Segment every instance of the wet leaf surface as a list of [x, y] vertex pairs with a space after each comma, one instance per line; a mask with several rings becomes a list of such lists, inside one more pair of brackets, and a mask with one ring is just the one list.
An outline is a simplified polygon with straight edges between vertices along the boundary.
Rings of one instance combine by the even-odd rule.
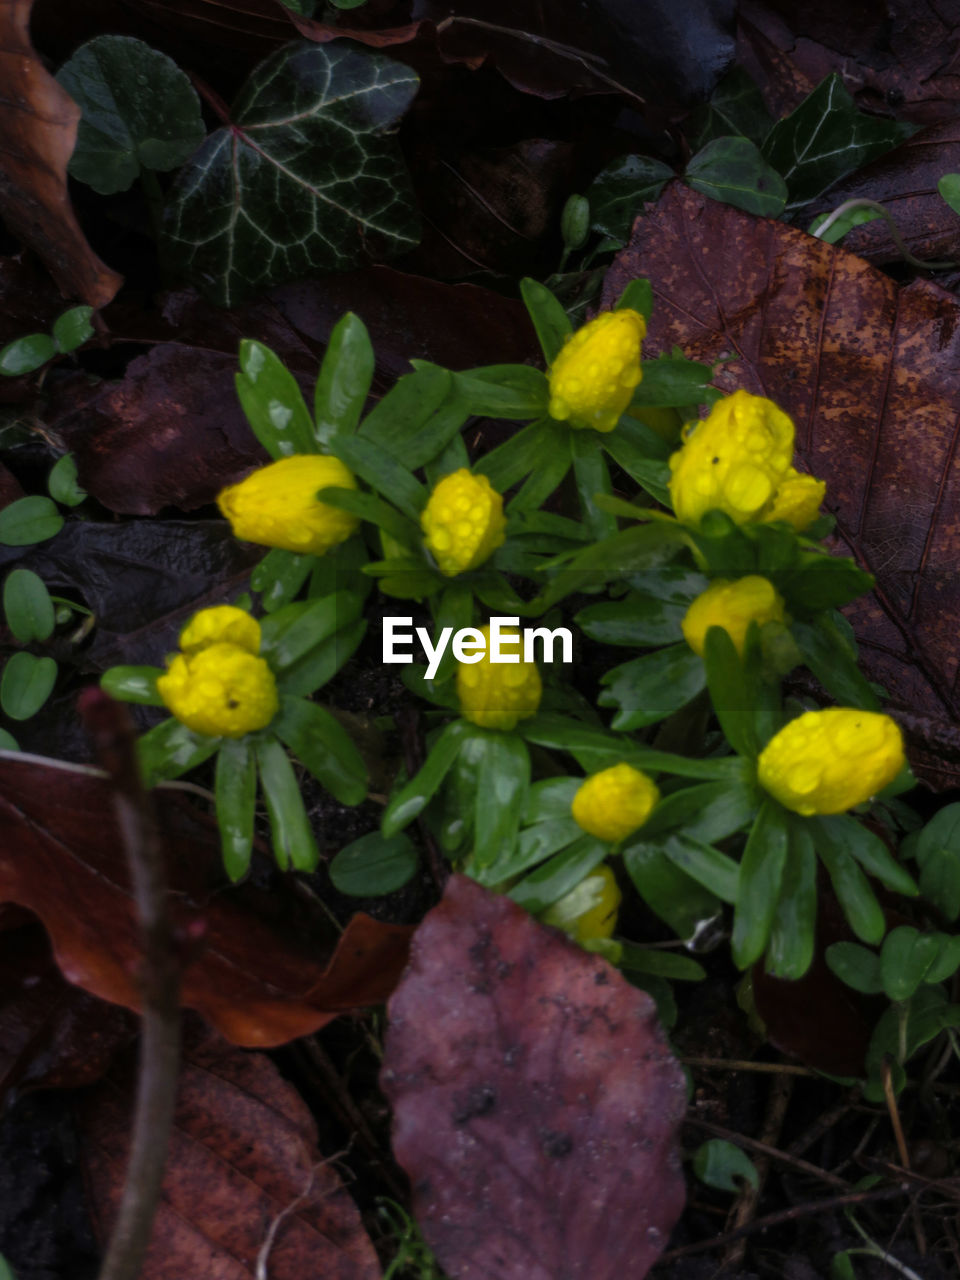
[[[301, 1280], [312, 1275], [332, 1280], [377, 1280], [381, 1273], [376, 1254], [336, 1169], [317, 1149], [317, 1128], [305, 1103], [264, 1054], [241, 1053], [195, 1020], [188, 1021], [176, 1111], [162, 1195], [141, 1280], [181, 1280], [187, 1276], [239, 1279], [267, 1274], [274, 1280]], [[98, 1087], [80, 1096], [77, 1109], [88, 1192], [98, 1235], [106, 1236], [122, 1190], [133, 1095], [133, 1062], [127, 1059]], [[266, 1272], [257, 1270], [258, 1257], [274, 1221], [287, 1210], [266, 1257]]]
[[30, 44], [29, 21], [32, 0], [8, 0], [0, 12], [0, 80], [3, 84], [4, 109], [0, 116], [0, 212], [9, 231], [38, 253], [66, 297], [75, 298], [97, 307], [110, 302], [122, 282], [121, 277], [100, 261], [87, 242], [73, 212], [67, 188], [66, 171], [75, 142], [80, 109], [50, 75]]
[[[183, 933], [186, 964], [182, 1002], [199, 1012], [232, 1042], [251, 1047], [269, 1047], [308, 1034], [350, 1008], [384, 1001], [406, 961], [409, 928], [379, 923], [358, 913], [338, 940], [332, 933], [328, 917], [311, 897], [299, 896], [294, 884], [276, 875], [264, 889], [250, 882], [235, 889], [227, 889], [215, 825], [173, 791], [156, 794], [176, 916]], [[6, 835], [0, 857], [0, 902], [14, 902], [35, 912], [49, 932], [58, 966], [68, 980], [102, 999], [136, 1010], [139, 944], [124, 852], [114, 819], [109, 786], [95, 771], [2, 754], [0, 758], [0, 818]]]
[[953, 786], [960, 777], [960, 756], [954, 724], [960, 705], [956, 636], [960, 618], [960, 583], [955, 568], [960, 549], [954, 514], [960, 495], [956, 458], [960, 380], [960, 308], [952, 295], [924, 279], [903, 288], [855, 256], [783, 224], [755, 218], [688, 192], [677, 184], [669, 188], [655, 211], [637, 223], [633, 239], [606, 277], [604, 299], [609, 306], [633, 276], [649, 275], [656, 301], [648, 340], [651, 356], [679, 344], [690, 358], [711, 362], [732, 355], [715, 380], [725, 392], [740, 387], [772, 398], [794, 417], [800, 465], [827, 481], [826, 508], [837, 516], [836, 551], [854, 556], [878, 580], [875, 592], [849, 608], [868, 675], [888, 690], [893, 710], [913, 738], [913, 763], [934, 783]]
[[389, 1005], [390, 1024], [381, 1083], [394, 1109], [394, 1152], [413, 1182], [415, 1214], [447, 1274], [481, 1280], [604, 1280], [629, 1274], [640, 1280], [662, 1250], [684, 1200], [674, 1133], [684, 1110], [684, 1079], [661, 1034], [651, 998], [631, 986], [602, 959], [589, 955], [506, 899], [461, 876], [450, 878], [442, 903], [427, 915], [414, 937], [410, 965]]

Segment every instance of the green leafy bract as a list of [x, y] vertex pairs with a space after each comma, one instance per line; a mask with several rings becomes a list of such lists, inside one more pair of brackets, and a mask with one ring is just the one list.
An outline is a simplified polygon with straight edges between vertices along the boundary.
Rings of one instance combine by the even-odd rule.
[[348, 47], [299, 43], [281, 48], [254, 71], [235, 104], [231, 124], [212, 133], [177, 178], [170, 193], [163, 229], [169, 267], [187, 274], [214, 302], [231, 307], [254, 291], [286, 279], [319, 271], [346, 269], [370, 256], [382, 257], [408, 249], [418, 241], [419, 229], [410, 182], [395, 140], [388, 135], [411, 102], [420, 81], [410, 68], [381, 56]]
[[118, 35], [101, 35], [79, 48], [58, 72], [57, 79], [83, 110], [77, 133], [77, 141], [69, 166], [69, 173], [104, 196], [127, 190], [144, 169], [166, 171], [182, 166], [201, 143], [206, 132], [201, 115], [199, 99], [187, 76], [170, 58], [137, 39]]

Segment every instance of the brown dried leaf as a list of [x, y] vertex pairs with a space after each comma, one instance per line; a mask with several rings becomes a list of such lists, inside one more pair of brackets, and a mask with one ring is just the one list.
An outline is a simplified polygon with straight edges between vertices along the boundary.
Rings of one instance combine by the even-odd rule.
[[389, 1005], [390, 1021], [381, 1083], [394, 1109], [394, 1152], [413, 1182], [414, 1210], [446, 1273], [475, 1280], [623, 1280], [641, 1280], [662, 1250], [683, 1205], [684, 1191], [675, 1139], [685, 1104], [684, 1076], [665, 1044], [650, 997], [629, 984], [603, 960], [583, 951], [502, 896], [489, 892], [464, 876], [452, 876], [440, 905], [428, 914], [414, 937], [410, 965]]
[[[355, 915], [338, 941], [323, 910], [310, 898], [299, 897], [289, 881], [279, 876], [266, 889], [247, 884], [229, 889], [222, 870], [216, 827], [174, 791], [156, 792], [176, 916], [191, 956], [183, 978], [183, 1003], [204, 1015], [229, 1041], [248, 1047], [271, 1047], [313, 1032], [344, 1011], [385, 1001], [406, 961], [410, 929]], [[138, 1010], [139, 938], [121, 839], [113, 814], [111, 789], [99, 771], [0, 752], [0, 820], [5, 836], [0, 853], [0, 902], [13, 901], [38, 915], [50, 935], [57, 963], [67, 980], [108, 1001]]]
[[3, 109], [0, 113], [0, 212], [11, 233], [33, 249], [45, 263], [65, 296], [79, 299], [97, 308], [105, 305], [114, 297], [123, 279], [103, 264], [90, 248], [74, 216], [67, 189], [66, 169], [74, 148], [80, 109], [47, 71], [30, 44], [29, 19], [32, 0], [7, 0], [0, 11], [0, 82], [3, 86]]
[[678, 343], [689, 357], [710, 363], [729, 355], [715, 380], [726, 392], [741, 387], [776, 400], [795, 419], [800, 464], [827, 482], [827, 508], [838, 517], [836, 550], [852, 555], [877, 578], [876, 591], [850, 608], [868, 675], [887, 689], [895, 713], [912, 738], [914, 766], [937, 785], [955, 785], [960, 777], [960, 737], [954, 725], [960, 708], [956, 636], [960, 625], [959, 525], [960, 477], [955, 451], [960, 437], [960, 306], [950, 293], [923, 279], [903, 289], [861, 259], [779, 222], [755, 218], [674, 184], [651, 214], [638, 219], [629, 247], [617, 258], [604, 283], [603, 305], [610, 306], [631, 278], [649, 275], [656, 297], [647, 350], [652, 356]]
[[[213, 1280], [242, 1280], [256, 1275], [257, 1260], [275, 1218], [291, 1208], [276, 1231], [266, 1262], [270, 1280], [376, 1280], [381, 1274], [375, 1251], [362, 1226], [359, 1213], [332, 1164], [318, 1154], [316, 1125], [303, 1101], [265, 1055], [240, 1052], [195, 1022], [187, 1030], [177, 1105], [161, 1201], [141, 1280]], [[133, 1096], [134, 1064], [129, 1060], [98, 1087], [81, 1096], [79, 1111], [82, 1148], [92, 1212], [99, 1236], [105, 1237], [123, 1186]]]

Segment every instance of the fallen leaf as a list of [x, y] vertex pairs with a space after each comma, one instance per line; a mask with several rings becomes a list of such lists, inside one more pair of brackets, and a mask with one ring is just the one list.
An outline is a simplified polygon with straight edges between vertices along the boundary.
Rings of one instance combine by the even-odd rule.
[[[354, 915], [338, 941], [322, 908], [277, 873], [267, 889], [249, 882], [231, 890], [222, 869], [216, 825], [173, 790], [155, 793], [176, 915], [184, 937], [197, 953], [184, 971], [182, 1003], [198, 1011], [234, 1044], [267, 1048], [313, 1032], [344, 1011], [386, 1000], [406, 960], [410, 928], [380, 923], [363, 914]], [[0, 902], [10, 901], [34, 911], [48, 931], [57, 963], [67, 980], [104, 999], [137, 1011], [140, 1006], [136, 975], [140, 952], [138, 931], [121, 837], [115, 821], [110, 785], [97, 770], [0, 752], [0, 818], [6, 834], [0, 856]]]
[[77, 298], [94, 307], [102, 307], [114, 297], [123, 279], [100, 261], [88, 244], [71, 208], [65, 172], [75, 144], [80, 109], [47, 71], [31, 45], [28, 29], [32, 0], [7, 0], [0, 12], [0, 81], [3, 85], [4, 110], [0, 115], [0, 212], [9, 231], [38, 253], [66, 298]]
[[685, 1199], [675, 1135], [685, 1107], [683, 1074], [666, 1046], [651, 998], [628, 984], [614, 969], [541, 924], [504, 896], [489, 892], [464, 876], [452, 876], [440, 905], [428, 913], [413, 939], [410, 966], [390, 1002], [382, 1086], [394, 1109], [394, 1152], [413, 1183], [414, 1210], [429, 1243], [449, 1276], [486, 1280], [642, 1279], [661, 1252]]
[[0, 1100], [5, 1100], [11, 1091], [21, 1094], [30, 1089], [74, 1087], [93, 1083], [105, 1072], [118, 1048], [131, 1040], [136, 1032], [136, 1021], [128, 1011], [98, 999], [66, 982], [55, 965], [46, 934], [37, 923], [0, 930]]
[[755, 218], [673, 184], [652, 212], [637, 221], [629, 247], [616, 259], [604, 283], [603, 305], [610, 306], [631, 278], [645, 274], [652, 282], [655, 301], [647, 348], [651, 357], [678, 344], [691, 359], [712, 363], [729, 355], [715, 382], [728, 393], [739, 387], [772, 398], [795, 419], [800, 465], [827, 481], [826, 508], [837, 516], [836, 551], [853, 556], [876, 577], [876, 590], [849, 608], [866, 672], [887, 689], [892, 709], [910, 736], [914, 766], [936, 785], [955, 785], [960, 777], [960, 739], [955, 724], [960, 707], [956, 637], [960, 618], [960, 534], [955, 517], [960, 493], [956, 454], [960, 392], [960, 306], [950, 293], [923, 279], [903, 288], [859, 258], [781, 223]]
[[[321, 1276], [326, 1280], [376, 1280], [382, 1272], [357, 1210], [332, 1162], [317, 1150], [317, 1127], [304, 1101], [265, 1055], [239, 1052], [203, 1026], [190, 1021], [186, 1031], [177, 1102], [161, 1199], [140, 1280], [181, 1280], [187, 1276], [235, 1280], [267, 1274], [271, 1280], [299, 1280]], [[88, 1197], [97, 1234], [105, 1239], [123, 1188], [134, 1087], [134, 1063], [128, 1059], [99, 1086], [80, 1095], [77, 1108]], [[284, 1212], [267, 1253], [264, 1273], [256, 1265], [273, 1223]]]

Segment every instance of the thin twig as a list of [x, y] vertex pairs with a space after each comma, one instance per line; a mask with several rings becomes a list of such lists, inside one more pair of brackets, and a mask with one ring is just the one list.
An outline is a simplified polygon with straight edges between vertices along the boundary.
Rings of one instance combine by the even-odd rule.
[[822, 239], [827, 231], [844, 215], [857, 209], [871, 209], [887, 222], [890, 235], [905, 262], [910, 265], [925, 270], [945, 270], [957, 266], [954, 260], [936, 261], [919, 259], [908, 250], [894, 219], [887, 209], [876, 201], [866, 198], [858, 198], [846, 201], [832, 211], [820, 226], [810, 233], [814, 238]]
[[781, 1075], [791, 1075], [812, 1078], [823, 1078], [816, 1071], [798, 1065], [783, 1063], [771, 1063], [708, 1057], [683, 1057], [679, 1059], [686, 1066], [733, 1071], [743, 1071]]
[[311, 1167], [306, 1187], [272, 1221], [258, 1255], [255, 1266], [255, 1280], [269, 1280], [268, 1267], [269, 1257], [273, 1249], [278, 1232], [283, 1223], [301, 1207], [312, 1196], [317, 1170], [348, 1155], [352, 1141], [346, 1148], [318, 1162]]
[[[754, 1218], [764, 1190], [769, 1169], [771, 1153], [776, 1151], [775, 1143], [779, 1140], [795, 1081], [791, 1076], [778, 1075], [772, 1079], [762, 1134], [762, 1145], [767, 1150], [759, 1154], [754, 1163], [757, 1175], [756, 1185], [748, 1184], [743, 1188], [733, 1215], [733, 1230], [747, 1226]], [[728, 1245], [723, 1257], [723, 1264], [727, 1267], [738, 1265], [743, 1259], [746, 1249], [746, 1238], [739, 1238]]]
[[747, 1150], [754, 1151], [768, 1159], [776, 1161], [837, 1188], [848, 1189], [852, 1186], [850, 1182], [801, 1158], [762, 1141], [748, 1137], [737, 1132], [696, 1117], [688, 1116], [684, 1122], [713, 1134]]
[[84, 691], [78, 708], [113, 785], [115, 812], [129, 866], [143, 952], [138, 977], [142, 1004], [140, 1049], [133, 1128], [123, 1194], [98, 1280], [137, 1280], [149, 1244], [163, 1180], [165, 1162], [176, 1098], [180, 1049], [180, 964], [174, 929], [168, 910], [168, 890], [161, 841], [151, 801], [142, 785], [137, 762], [135, 728], [126, 709], [96, 688]]

